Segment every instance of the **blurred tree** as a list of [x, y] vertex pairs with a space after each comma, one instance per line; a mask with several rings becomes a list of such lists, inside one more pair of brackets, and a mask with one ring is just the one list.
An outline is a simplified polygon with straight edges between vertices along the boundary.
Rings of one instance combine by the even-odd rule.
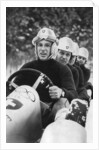
[[[35, 59], [34, 50], [34, 48], [31, 42], [33, 38], [41, 27], [46, 26], [52, 28], [55, 32], [58, 38], [65, 36], [71, 37], [74, 41], [77, 41], [80, 47], [85, 46], [89, 51], [91, 58], [93, 54], [92, 52], [93, 48], [93, 8], [91, 7], [7, 7], [6, 10], [6, 51], [7, 57], [10, 55], [14, 55], [22, 59], [22, 54], [24, 57], [24, 59]], [[26, 55], [28, 57], [25, 57], [25, 53]]]

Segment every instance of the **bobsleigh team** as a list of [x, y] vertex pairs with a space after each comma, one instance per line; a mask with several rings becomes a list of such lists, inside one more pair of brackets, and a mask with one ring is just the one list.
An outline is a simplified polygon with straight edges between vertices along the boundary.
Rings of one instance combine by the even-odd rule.
[[[65, 36], [66, 37], [62, 37], [58, 40], [53, 30], [49, 28], [45, 27], [41, 29], [40, 30], [35, 38], [33, 38], [32, 43], [35, 47], [35, 51], [36, 59], [23, 65], [20, 69], [21, 70], [27, 68], [36, 69], [47, 75], [52, 81], [53, 85], [49, 87], [48, 91], [50, 99], [45, 99], [46, 98], [40, 100], [44, 103], [41, 103], [41, 107], [42, 125], [44, 129], [51, 123], [54, 122], [57, 117], [61, 118], [61, 117], [67, 120], [71, 120], [76, 122], [82, 126], [85, 127], [86, 123], [86, 118], [88, 110], [90, 106], [90, 102], [93, 98], [93, 87], [89, 81], [91, 73], [90, 69], [87, 68], [86, 65], [89, 55], [88, 49], [84, 47], [79, 48], [78, 43], [74, 41], [70, 38]], [[21, 85], [22, 80], [26, 79], [25, 75], [23, 79], [22, 77], [19, 81], [16, 79], [15, 83], [19, 85], [20, 84]], [[56, 103], [54, 103], [52, 107], [51, 108], [49, 104], [51, 98], [51, 100]], [[87, 90], [90, 89], [92, 93], [91, 97], [90, 95], [89, 97]], [[29, 82], [32, 80], [31, 77], [25, 82]], [[59, 100], [55, 101], [57, 98]]]

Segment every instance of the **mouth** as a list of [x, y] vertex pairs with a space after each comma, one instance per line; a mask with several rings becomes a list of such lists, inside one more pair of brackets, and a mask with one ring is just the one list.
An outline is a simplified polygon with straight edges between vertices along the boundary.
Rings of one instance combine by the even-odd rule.
[[61, 62], [65, 64], [66, 64], [66, 61], [62, 59], [61, 58]]
[[82, 64], [84, 62], [80, 61], [78, 62]]
[[47, 55], [45, 53], [41, 54], [43, 53], [39, 54], [42, 56], [40, 57], [45, 57]]

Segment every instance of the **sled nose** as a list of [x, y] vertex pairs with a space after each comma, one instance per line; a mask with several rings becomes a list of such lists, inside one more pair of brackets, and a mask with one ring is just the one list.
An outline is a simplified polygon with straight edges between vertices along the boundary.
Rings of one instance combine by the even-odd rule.
[[6, 111], [6, 142], [9, 143], [19, 143], [34, 142], [39, 138], [40, 138], [42, 131], [41, 117], [41, 113], [40, 102], [38, 94], [32, 87], [26, 86], [21, 86], [17, 88], [7, 97], [7, 99], [6, 104], [7, 102]]

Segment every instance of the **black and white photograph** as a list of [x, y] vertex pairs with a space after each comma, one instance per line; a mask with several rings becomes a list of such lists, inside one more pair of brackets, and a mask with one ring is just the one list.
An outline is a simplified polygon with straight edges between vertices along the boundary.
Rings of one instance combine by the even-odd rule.
[[[89, 145], [91, 148], [97, 148], [98, 134], [97, 136], [98, 120], [98, 99], [97, 94], [92, 91], [97, 92], [97, 82], [94, 84], [94, 77], [96, 80], [98, 75], [97, 71], [98, 67], [96, 67], [96, 73], [94, 73], [94, 63], [98, 65], [98, 60], [97, 58], [98, 54], [97, 49], [94, 49], [94, 43], [97, 42], [97, 33], [95, 40], [94, 33], [94, 22], [95, 10], [94, 6], [91, 2], [76, 6], [77, 1], [71, 2], [66, 3], [66, 1], [59, 1], [47, 3], [47, 2], [43, 5], [45, 1], [38, 1], [38, 3], [34, 1], [15, 1], [16, 3], [10, 1], [11, 3], [2, 4], [1, 11], [4, 17], [2, 21], [4, 20], [4, 34], [6, 35], [1, 38], [1, 70], [4, 72], [1, 75], [1, 99], [4, 98], [1, 102], [1, 116], [2, 122], [1, 127], [1, 139], [2, 149], [33, 149], [44, 148], [42, 149], [53, 148], [48, 145], [55, 144], [60, 147], [52, 147], [59, 149], [64, 149], [76, 148], [78, 143], [78, 150], [79, 148], [79, 144], [83, 144], [82, 148], [86, 150]], [[3, 22], [0, 24], [3, 30]], [[19, 144], [25, 145], [20, 147]], [[74, 147], [71, 143], [76, 145]], [[32, 146], [34, 143], [37, 145]], [[3, 31], [2, 31], [1, 35], [3, 35]], [[2, 89], [2, 85], [5, 87]], [[94, 110], [96, 114], [94, 116]], [[93, 74], [95, 74], [95, 78]]]

